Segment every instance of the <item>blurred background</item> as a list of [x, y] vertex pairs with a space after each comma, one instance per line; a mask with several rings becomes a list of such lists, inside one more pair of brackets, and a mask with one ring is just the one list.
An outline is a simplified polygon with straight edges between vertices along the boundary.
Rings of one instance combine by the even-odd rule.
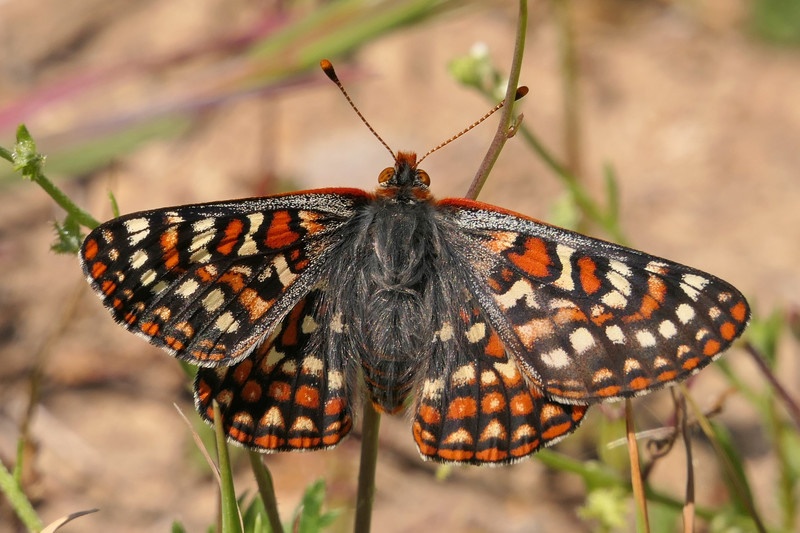
[[[12, 148], [17, 125], [25, 122], [47, 159], [46, 174], [100, 221], [112, 217], [107, 191], [112, 190], [122, 212], [332, 185], [374, 189], [378, 173], [393, 162], [317, 66], [321, 58], [331, 59], [355, 102], [392, 149], [424, 152], [481, 117], [497, 101], [454, 79], [453, 70], [475, 76], [490, 89], [494, 78], [478, 76], [492, 65], [504, 76], [511, 63], [518, 4], [508, 1], [395, 0], [291, 1], [217, 0], [0, 0], [0, 146]], [[605, 177], [610, 168], [617, 180], [620, 231], [634, 247], [708, 271], [735, 284], [750, 299], [759, 321], [768, 323], [772, 368], [790, 391], [800, 387], [797, 341], [779, 324], [791, 323], [800, 300], [800, 3], [793, 0], [532, 0], [521, 80], [531, 92], [515, 109], [524, 113], [524, 123], [602, 207], [607, 204]], [[193, 412], [187, 379], [176, 361], [115, 325], [83, 280], [76, 256], [52, 254], [53, 224], [65, 215], [41, 189], [20, 179], [3, 160], [0, 171], [0, 460], [11, 469], [21, 431], [29, 436], [22, 475], [25, 489], [45, 523], [78, 509], [101, 508], [63, 531], [167, 531], [176, 519], [190, 531], [204, 531], [217, 514], [215, 483], [172, 403]], [[407, 417], [383, 417], [374, 519], [374, 531], [626, 531], [632, 527], [630, 497], [589, 491], [580, 477], [533, 460], [498, 469], [452, 468], [444, 472], [418, 458]], [[690, 383], [702, 410], [721, 409], [714, 419], [727, 431], [758, 508], [769, 525], [790, 532], [797, 524], [798, 436], [743, 349], [737, 348]], [[557, 175], [520, 135], [507, 144], [479, 199], [608, 239], [616, 236], [582, 214]], [[309, 482], [326, 479], [328, 508], [346, 508], [331, 531], [349, 531], [358, 463], [358, 432], [333, 451], [268, 456], [283, 517], [287, 520]], [[495, 131], [493, 119], [424, 161], [436, 197], [463, 196]], [[598, 459], [624, 473], [626, 462], [619, 404], [592, 410], [584, 426], [556, 449], [582, 463]], [[696, 430], [695, 459], [698, 504], [713, 509], [736, 507], [710, 446]], [[677, 447], [648, 474], [651, 486], [683, 500], [684, 452]], [[635, 401], [639, 429], [661, 428], [673, 423], [671, 395], [665, 391]], [[238, 493], [255, 488], [245, 456], [238, 453]], [[0, 531], [17, 531], [12, 512], [0, 498]], [[675, 531], [676, 510], [654, 510], [664, 531]], [[608, 506], [624, 519], [616, 529], [595, 515]], [[592, 500], [592, 495], [608, 496], [606, 505]]]

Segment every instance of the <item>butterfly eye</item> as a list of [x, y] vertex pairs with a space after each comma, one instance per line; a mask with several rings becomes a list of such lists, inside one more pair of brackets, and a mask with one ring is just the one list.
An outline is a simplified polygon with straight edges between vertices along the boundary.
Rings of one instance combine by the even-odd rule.
[[378, 181], [380, 183], [385, 183], [389, 181], [394, 175], [395, 171], [393, 167], [387, 167], [379, 174]]
[[430, 184], [430, 178], [427, 172], [426, 172], [422, 170], [418, 170], [416, 171], [417, 177], [424, 185], [429, 186]]

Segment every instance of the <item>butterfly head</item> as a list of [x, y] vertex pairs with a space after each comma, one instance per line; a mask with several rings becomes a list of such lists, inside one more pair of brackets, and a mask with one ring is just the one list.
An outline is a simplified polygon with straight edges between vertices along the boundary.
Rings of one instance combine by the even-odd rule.
[[417, 168], [417, 155], [412, 152], [399, 152], [396, 158], [395, 166], [386, 168], [380, 173], [378, 179], [379, 185], [378, 194], [400, 198], [406, 197], [421, 200], [429, 196], [428, 189], [430, 182], [430, 177], [425, 171]]

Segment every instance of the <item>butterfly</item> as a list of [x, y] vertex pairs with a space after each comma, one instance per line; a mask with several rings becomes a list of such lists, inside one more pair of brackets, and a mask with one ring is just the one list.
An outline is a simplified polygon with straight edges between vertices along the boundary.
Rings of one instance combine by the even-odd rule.
[[360, 394], [384, 414], [412, 410], [412, 433], [423, 459], [479, 465], [513, 463], [576, 430], [591, 404], [643, 394], [692, 375], [718, 357], [744, 330], [751, 314], [746, 300], [736, 288], [713, 275], [629, 248], [572, 232], [492, 205], [465, 199], [434, 200], [429, 190], [430, 178], [411, 152], [399, 152], [393, 166], [381, 171], [375, 193], [349, 188], [329, 188], [263, 197], [164, 208], [125, 215], [100, 225], [87, 236], [79, 254], [87, 280], [118, 323], [181, 360], [200, 366], [194, 384], [195, 407], [206, 421], [213, 421], [212, 400], [218, 401], [229, 441], [263, 452], [333, 448], [350, 431]]

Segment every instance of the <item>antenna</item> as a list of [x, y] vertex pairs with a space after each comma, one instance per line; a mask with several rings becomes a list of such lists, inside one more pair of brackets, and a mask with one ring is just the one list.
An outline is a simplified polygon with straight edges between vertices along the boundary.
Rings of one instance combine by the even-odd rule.
[[397, 157], [387, 144], [373, 128], [361, 113], [353, 102], [342, 84], [338, 78], [331, 62], [324, 58], [320, 63], [321, 68], [329, 78], [330, 80], [334, 82], [343, 94], [348, 102], [359, 117], [369, 130], [391, 154], [393, 159], [397, 162]]
[[[324, 59], [319, 63], [322, 69], [331, 81], [335, 83], [358, 116], [371, 132], [390, 153], [397, 163], [397, 157], [387, 144], [373, 128], [361, 113], [355, 105], [337, 76], [331, 61]], [[481, 123], [503, 107], [505, 102], [501, 101], [493, 108], [481, 118], [469, 126], [452, 137], [441, 143], [430, 150], [417, 161], [415, 167], [429, 155], [438, 150], [462, 136]], [[528, 92], [528, 87], [521, 86], [517, 88], [514, 100], [516, 101], [524, 97]]]
[[[481, 123], [503, 107], [505, 102], [501, 101], [493, 108], [482, 117], [472, 124], [452, 137], [443, 142], [431, 149], [420, 158], [417, 162], [418, 164], [432, 153], [438, 150], [462, 136]], [[522, 98], [527, 94], [529, 90], [527, 86], [519, 86], [516, 91], [514, 101], [516, 101]]]

